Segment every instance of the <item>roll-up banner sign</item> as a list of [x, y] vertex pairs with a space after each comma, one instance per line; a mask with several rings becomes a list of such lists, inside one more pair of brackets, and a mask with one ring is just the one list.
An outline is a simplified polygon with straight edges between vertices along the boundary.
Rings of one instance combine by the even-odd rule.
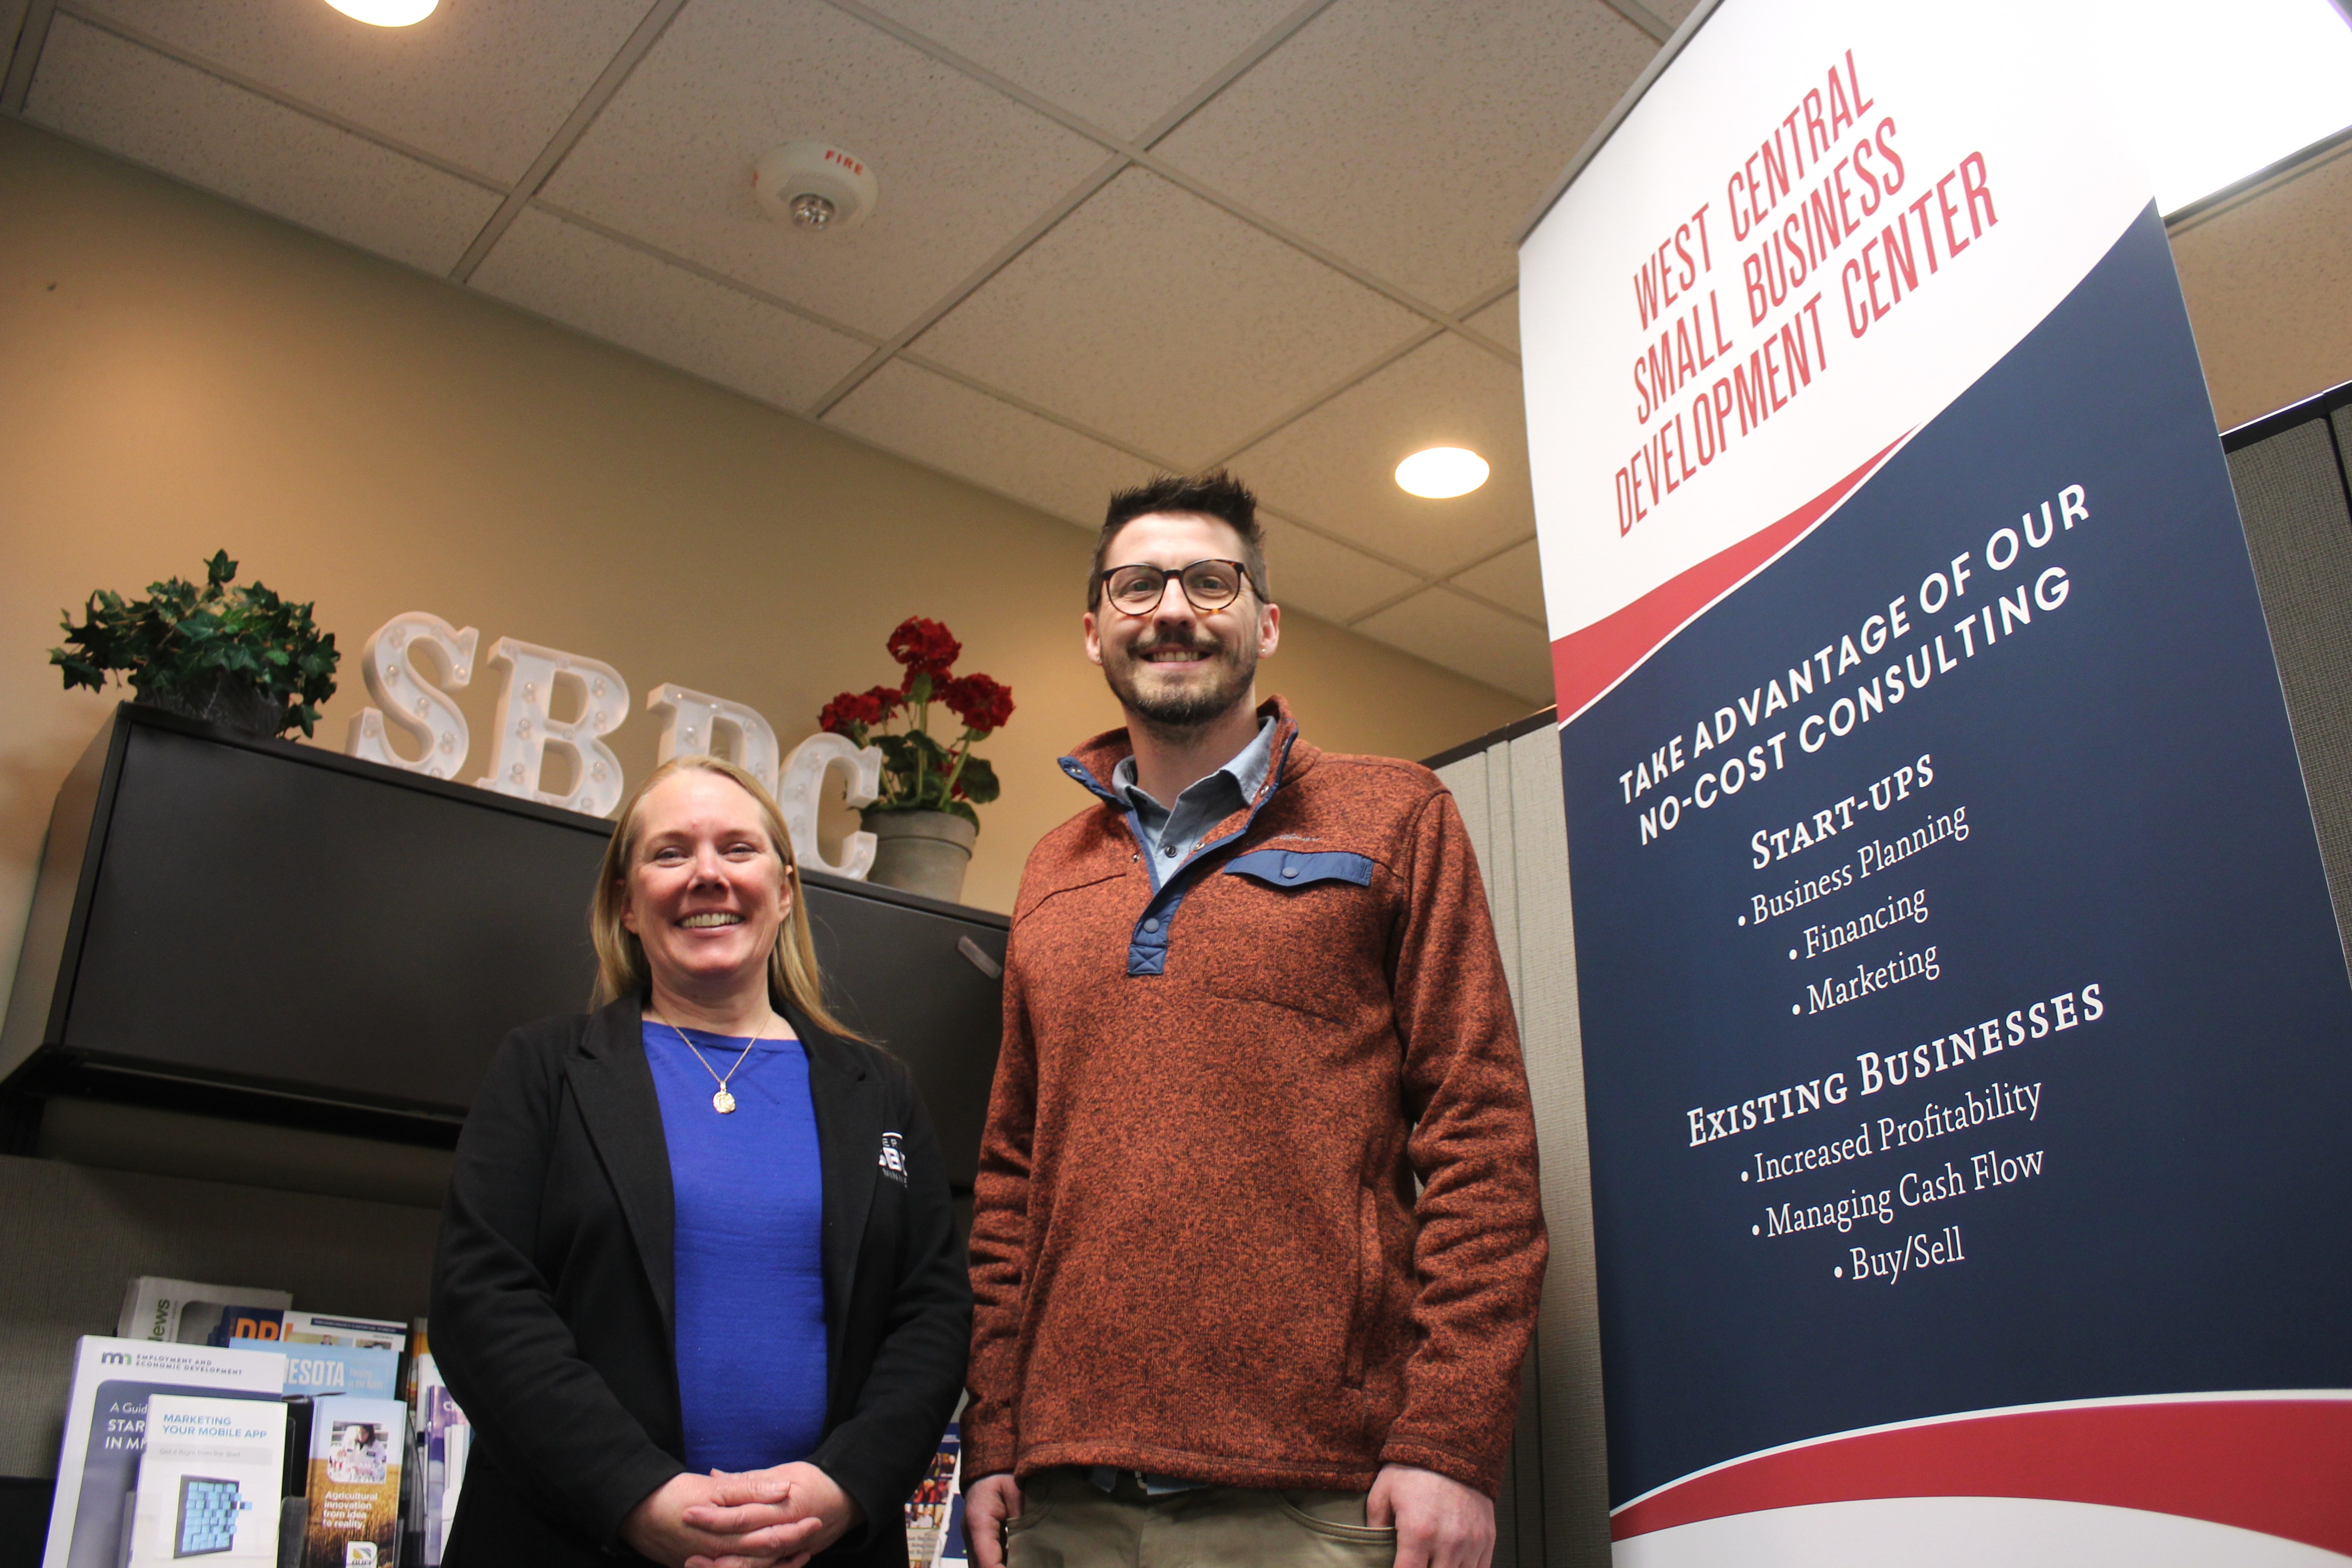
[[1707, 15], [1528, 235], [1521, 252], [1526, 400], [1563, 755], [1596, 1225], [1613, 1536], [1620, 1563], [2322, 1563], [2352, 1552], [2352, 987], [2215, 422], [2152, 189], [2085, 83], [2093, 36], [2045, 4], [1728, 0]]

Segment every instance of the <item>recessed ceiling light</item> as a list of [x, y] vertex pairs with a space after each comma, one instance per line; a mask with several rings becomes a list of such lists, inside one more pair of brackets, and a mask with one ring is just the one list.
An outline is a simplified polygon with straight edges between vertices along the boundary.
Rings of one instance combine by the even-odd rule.
[[394, 27], [411, 26], [429, 16], [437, 7], [438, 0], [327, 0], [334, 9], [358, 21], [377, 26]]
[[1471, 492], [1485, 483], [1489, 474], [1489, 465], [1475, 452], [1460, 447], [1442, 447], [1425, 449], [1405, 458], [1395, 469], [1395, 479], [1400, 487], [1411, 494], [1430, 499], [1448, 499]]

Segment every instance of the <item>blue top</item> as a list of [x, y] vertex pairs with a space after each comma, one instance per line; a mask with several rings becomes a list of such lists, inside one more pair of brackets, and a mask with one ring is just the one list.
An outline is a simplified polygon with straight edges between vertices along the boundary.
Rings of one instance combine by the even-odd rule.
[[[714, 1078], [667, 1025], [646, 1021], [641, 1036], [658, 1096], [674, 1188], [676, 1352], [688, 1469], [742, 1471], [803, 1459], [815, 1448], [824, 1427], [828, 1367], [822, 1245], [823, 1182], [806, 1053], [797, 1039], [768, 1039], [754, 1047], [727, 1085], [738, 1104], [730, 1115], [713, 1110]], [[726, 1077], [749, 1041], [688, 1030], [686, 1035], [719, 1076]]]

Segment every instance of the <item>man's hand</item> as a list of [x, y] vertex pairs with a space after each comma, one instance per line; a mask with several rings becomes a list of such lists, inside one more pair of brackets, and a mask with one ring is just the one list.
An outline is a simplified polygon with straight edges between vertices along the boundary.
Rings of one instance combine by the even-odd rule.
[[1009, 1473], [996, 1473], [980, 1479], [966, 1489], [965, 1534], [978, 1568], [1005, 1568], [1002, 1530], [1007, 1521], [1020, 1516], [1024, 1509], [1023, 1496], [1013, 1476]]
[[1395, 1528], [1398, 1535], [1395, 1568], [1490, 1568], [1496, 1531], [1493, 1501], [1475, 1489], [1430, 1470], [1390, 1464], [1381, 1468], [1367, 1499], [1367, 1522], [1376, 1528]]
[[823, 1469], [803, 1461], [734, 1475], [713, 1473], [711, 1494], [684, 1510], [683, 1522], [691, 1529], [740, 1544], [695, 1553], [682, 1568], [800, 1568], [812, 1555], [830, 1546], [861, 1521], [862, 1510]]
[[[680, 1474], [673, 1478], [636, 1505], [621, 1525], [620, 1536], [632, 1550], [667, 1568], [686, 1568], [689, 1563], [724, 1563], [729, 1568], [793, 1568], [809, 1554], [805, 1542], [821, 1528], [821, 1521], [799, 1518], [800, 1510], [783, 1506], [785, 1488], [750, 1508], [728, 1508], [720, 1489], [730, 1484], [739, 1492], [743, 1478]], [[688, 1520], [688, 1514], [726, 1515], [733, 1523], [718, 1529]]]

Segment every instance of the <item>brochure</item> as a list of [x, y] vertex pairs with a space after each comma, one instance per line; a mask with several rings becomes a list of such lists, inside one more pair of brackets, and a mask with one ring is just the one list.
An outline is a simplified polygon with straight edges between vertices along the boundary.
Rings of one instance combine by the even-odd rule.
[[[276, 1324], [291, 1303], [290, 1292], [253, 1288], [212, 1285], [144, 1275], [129, 1281], [116, 1331], [119, 1338], [170, 1342], [226, 1345], [240, 1319], [252, 1322], [253, 1330], [246, 1337], [269, 1339], [277, 1337]], [[226, 1318], [229, 1331], [223, 1331]]]
[[344, 1395], [386, 1399], [396, 1399], [399, 1357], [397, 1350], [351, 1344], [330, 1344], [299, 1342], [289, 1337], [282, 1340], [238, 1339], [231, 1341], [231, 1348], [280, 1350], [287, 1357], [285, 1392], [320, 1396]]
[[969, 1553], [965, 1534], [965, 1495], [959, 1487], [951, 1500], [948, 1528], [935, 1568], [969, 1568]]
[[307, 1522], [307, 1489], [314, 1402], [309, 1395], [289, 1394], [282, 1400], [288, 1414], [282, 1474], [277, 1568], [299, 1568], [300, 1550]]
[[959, 1500], [960, 1448], [960, 1424], [951, 1422], [939, 1443], [928, 1471], [905, 1506], [909, 1568], [937, 1568], [946, 1552], [950, 1521]]
[[283, 1313], [280, 1338], [288, 1343], [364, 1347], [387, 1350], [396, 1357], [406, 1348], [407, 1324], [397, 1321], [375, 1320], [346, 1315], [289, 1310]]
[[313, 1410], [308, 1496], [308, 1521], [300, 1562], [303, 1568], [396, 1568], [399, 1544], [402, 1460], [405, 1447], [407, 1409], [399, 1400], [340, 1396], [316, 1400]]
[[415, 1390], [415, 1408], [419, 1458], [417, 1480], [411, 1507], [411, 1530], [419, 1536], [418, 1561], [426, 1568], [437, 1568], [443, 1558], [462, 1485], [470, 1446], [470, 1425], [439, 1377], [431, 1354], [418, 1354], [412, 1362]]
[[151, 1398], [160, 1394], [279, 1402], [286, 1362], [279, 1353], [87, 1336], [78, 1343], [43, 1568], [121, 1568], [126, 1553]]
[[415, 1408], [416, 1398], [416, 1367], [418, 1363], [430, 1355], [427, 1319], [420, 1317], [410, 1321], [408, 1327], [409, 1343], [409, 1363], [404, 1376], [401, 1396]]
[[171, 1564], [202, 1556], [216, 1563], [275, 1568], [278, 1553], [287, 1409], [281, 1402], [160, 1394], [150, 1396], [133, 1518], [130, 1568]]

